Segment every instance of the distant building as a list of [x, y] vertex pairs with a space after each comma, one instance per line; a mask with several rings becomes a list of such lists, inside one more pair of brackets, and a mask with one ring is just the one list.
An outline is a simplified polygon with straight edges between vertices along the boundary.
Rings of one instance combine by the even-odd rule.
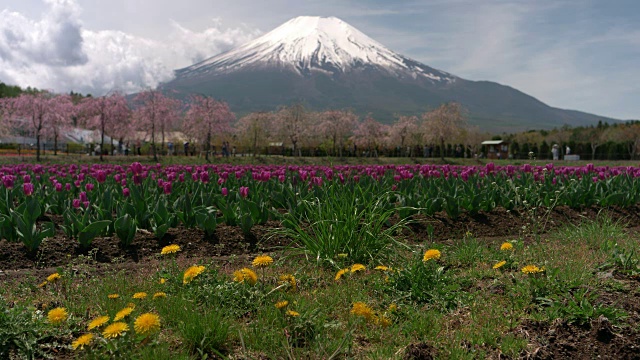
[[502, 140], [488, 140], [483, 142], [480, 144], [486, 146], [487, 151], [486, 156], [489, 159], [509, 159], [509, 142]]

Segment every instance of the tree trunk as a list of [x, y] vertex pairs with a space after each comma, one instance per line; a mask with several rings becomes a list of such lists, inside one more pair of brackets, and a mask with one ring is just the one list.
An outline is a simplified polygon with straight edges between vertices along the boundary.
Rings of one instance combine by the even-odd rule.
[[444, 139], [442, 136], [440, 140], [441, 146], [440, 152], [441, 154], [441, 159], [444, 163], [445, 159], [445, 152]]
[[152, 126], [152, 139], [151, 137], [152, 143], [151, 141], [152, 150], [154, 161], [158, 161], [156, 150], [155, 141], [155, 126]]
[[36, 153], [37, 155], [37, 159], [36, 159], [39, 163], [40, 159], [40, 135], [39, 130], [36, 135], [37, 145]]
[[54, 135], [54, 156], [57, 156], [57, 143], [58, 135], [56, 135], [58, 134]]
[[206, 142], [205, 157], [206, 161], [209, 162], [209, 157], [211, 137], [211, 133], [210, 130], [207, 134]]
[[104, 122], [101, 129], [101, 137], [100, 154], [100, 161], [104, 161], [103, 157], [104, 147]]

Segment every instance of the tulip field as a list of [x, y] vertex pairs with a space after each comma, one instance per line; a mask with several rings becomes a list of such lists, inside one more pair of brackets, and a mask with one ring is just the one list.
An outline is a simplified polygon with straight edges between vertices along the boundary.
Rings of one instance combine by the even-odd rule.
[[[265, 358], [396, 358], [400, 359], [455, 358], [561, 358], [580, 355], [633, 359], [640, 350], [640, 266], [637, 213], [640, 202], [640, 166], [496, 165], [492, 163], [472, 166], [452, 165], [145, 165], [135, 162], [127, 166], [110, 164], [10, 165], [0, 166], [0, 284], [0, 352], [0, 358], [186, 358]], [[105, 256], [106, 248], [119, 256]]]

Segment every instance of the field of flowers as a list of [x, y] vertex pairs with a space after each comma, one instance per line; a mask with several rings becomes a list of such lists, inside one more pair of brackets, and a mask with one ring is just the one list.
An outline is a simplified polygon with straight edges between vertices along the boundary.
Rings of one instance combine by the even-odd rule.
[[[557, 224], [553, 231], [546, 230], [553, 209], [563, 207], [587, 214], [587, 209], [635, 209], [640, 201], [640, 167], [511, 166], [395, 165], [373, 166], [144, 165], [137, 163], [129, 165], [20, 165], [0, 167], [0, 250], [20, 244], [24, 255], [38, 260], [52, 237], [75, 243], [76, 254], [91, 254], [96, 240], [114, 242], [123, 251], [133, 248], [142, 231], [160, 249], [152, 259], [125, 267], [98, 263], [83, 255], [61, 267], [22, 272], [0, 290], [0, 358], [291, 358], [555, 358], [583, 354], [633, 358], [640, 338], [639, 243], [634, 224], [617, 222], [604, 215], [578, 226]], [[445, 216], [451, 221], [496, 211], [517, 212], [527, 215], [527, 232], [517, 231], [514, 237], [481, 239], [471, 232], [441, 241], [427, 225], [421, 241], [406, 241], [419, 220]], [[175, 229], [197, 229], [205, 241], [216, 242], [219, 227], [236, 228], [249, 245], [248, 256], [216, 257], [207, 252], [185, 256], [185, 247], [173, 242]], [[280, 238], [282, 247], [263, 254], [259, 243]], [[256, 227], [274, 224], [257, 236]]]

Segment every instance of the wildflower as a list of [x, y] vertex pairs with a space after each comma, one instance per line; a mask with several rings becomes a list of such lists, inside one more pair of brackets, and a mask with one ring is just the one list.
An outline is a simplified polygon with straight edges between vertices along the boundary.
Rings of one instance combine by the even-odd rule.
[[234, 277], [233, 281], [241, 283], [245, 282], [251, 285], [255, 285], [257, 282], [257, 274], [253, 271], [252, 270], [247, 268], [245, 268], [236, 271], [233, 273]]
[[63, 322], [67, 319], [68, 315], [68, 314], [65, 308], [59, 307], [53, 309], [49, 311], [47, 316], [50, 323], [55, 325]]
[[544, 271], [544, 268], [541, 269], [534, 265], [527, 265], [521, 269], [522, 272], [526, 274], [534, 274], [539, 273]]
[[362, 302], [355, 302], [352, 307], [351, 314], [364, 317], [367, 321], [373, 320], [375, 315], [373, 311], [366, 303]]
[[60, 274], [56, 272], [48, 276], [47, 279], [48, 282], [54, 282], [61, 278], [61, 276]]
[[160, 284], [164, 284], [166, 283], [166, 279], [164, 278], [160, 278], [158, 282]]
[[281, 275], [279, 278], [282, 283], [287, 283], [290, 285], [290, 289], [293, 291], [296, 291], [297, 289], [297, 284], [296, 280], [294, 276], [290, 274], [283, 274], [285, 275]]
[[493, 269], [498, 269], [505, 265], [506, 263], [506, 261], [501, 261], [497, 263], [493, 266]]
[[252, 265], [255, 267], [265, 267], [270, 265], [273, 263], [273, 259], [270, 256], [266, 255], [260, 255], [262, 256], [258, 256], [253, 260]]
[[110, 320], [110, 317], [108, 316], [100, 316], [90, 321], [87, 328], [89, 330], [100, 327], [105, 324]]
[[45, 280], [45, 281], [38, 285], [38, 287], [42, 288], [46, 286], [48, 282]]
[[384, 328], [385, 328], [391, 325], [392, 323], [391, 319], [384, 315], [375, 318], [375, 323], [380, 326]]
[[119, 294], [115, 293], [113, 294], [109, 294], [108, 297], [110, 299], [117, 299], [119, 298]]
[[161, 251], [161, 255], [165, 255], [175, 253], [182, 250], [181, 249], [180, 246], [175, 244], [171, 244], [173, 245], [170, 245], [163, 247]]
[[364, 265], [360, 264], [356, 263], [358, 264], [353, 264], [351, 267], [350, 272], [353, 273], [360, 271], [362, 271], [366, 270], [366, 267]]
[[376, 270], [385, 271], [389, 271], [390, 269], [389, 267], [381, 265], [377, 266], [373, 269]]
[[389, 311], [392, 312], [396, 312], [398, 308], [397, 304], [393, 303], [391, 303], [388, 308]]
[[428, 260], [434, 259], [438, 259], [441, 257], [441, 253], [439, 250], [435, 249], [430, 249], [426, 251], [423, 258], [423, 262], [430, 261]]
[[89, 345], [93, 339], [93, 334], [88, 333], [83, 335], [82, 335], [72, 342], [72, 348], [76, 351], [79, 347], [82, 351], [83, 350], [85, 345]]
[[151, 313], [146, 313], [137, 317], [134, 323], [134, 328], [137, 334], [147, 334], [158, 331], [160, 328], [160, 320], [159, 316]]
[[339, 281], [342, 277], [342, 276], [350, 271], [349, 267], [338, 271], [335, 277], [335, 281]]
[[145, 292], [138, 292], [133, 295], [134, 300], [135, 299], [145, 299], [147, 297], [147, 293]]
[[104, 329], [102, 333], [104, 338], [115, 338], [122, 335], [124, 332], [129, 331], [129, 328], [127, 324], [123, 322], [116, 322], [111, 324]]
[[183, 279], [183, 284], [186, 284], [192, 281], [195, 277], [204, 272], [205, 268], [205, 266], [191, 266], [184, 272]]
[[293, 317], [297, 317], [301, 315], [297, 312], [292, 310], [288, 310], [286, 313], [286, 315]]
[[287, 300], [283, 300], [276, 303], [275, 306], [278, 309], [282, 309], [286, 307], [289, 303]]
[[154, 293], [153, 297], [154, 299], [159, 298], [166, 298], [166, 296], [167, 296], [165, 292], [157, 292], [155, 293]]
[[134, 309], [131, 307], [126, 307], [116, 313], [116, 315], [113, 320], [116, 321], [122, 320], [123, 319], [132, 313]]
[[500, 250], [503, 251], [508, 251], [513, 249], [513, 247], [512, 243], [508, 242], [505, 242], [501, 245]]

